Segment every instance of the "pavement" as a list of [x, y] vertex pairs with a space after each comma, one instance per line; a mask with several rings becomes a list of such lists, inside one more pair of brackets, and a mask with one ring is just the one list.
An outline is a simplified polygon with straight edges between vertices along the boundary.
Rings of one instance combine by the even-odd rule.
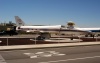
[[[51, 39], [46, 39], [43, 41], [52, 42], [58, 43], [61, 42], [59, 43], [64, 42], [66, 43], [71, 42], [81, 42], [83, 40], [79, 39], [74, 39], [72, 40], [68, 38], [49, 38]], [[38, 40], [30, 39], [32, 41], [36, 41]]]
[[32, 49], [36, 48], [34, 49], [39, 48], [47, 48], [60, 47], [67, 47], [80, 46], [86, 46], [91, 45], [89, 46], [94, 45], [100, 45], [100, 41], [96, 42], [82, 42], [68, 43], [63, 43], [49, 44], [38, 44], [24, 45], [16, 45], [4, 46], [0, 46], [0, 50], [15, 50], [19, 49], [17, 50], [22, 49]]

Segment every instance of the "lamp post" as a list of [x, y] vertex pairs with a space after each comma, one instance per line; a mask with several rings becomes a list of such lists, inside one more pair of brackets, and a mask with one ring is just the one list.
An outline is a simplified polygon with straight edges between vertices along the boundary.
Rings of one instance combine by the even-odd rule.
[[36, 35], [35, 37], [35, 46], [36, 44]]
[[97, 35], [96, 37], [96, 43], [97, 41]]
[[8, 45], [8, 36], [7, 38], [7, 47]]
[[[61, 27], [59, 30], [59, 39], [60, 37], [60, 33]], [[58, 45], [60, 42], [61, 41], [58, 41]]]

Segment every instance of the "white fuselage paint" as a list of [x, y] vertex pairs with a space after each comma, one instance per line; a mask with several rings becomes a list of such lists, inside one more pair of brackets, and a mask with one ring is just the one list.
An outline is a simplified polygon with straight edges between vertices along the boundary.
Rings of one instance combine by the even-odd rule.
[[81, 35], [85, 35], [92, 32], [92, 31], [96, 32], [94, 31], [98, 31], [95, 33], [99, 34], [98, 33], [100, 30], [100, 28], [78, 28], [74, 27], [73, 29], [68, 28], [64, 28], [60, 25], [55, 25], [51, 26], [22, 26], [16, 27], [16, 30], [20, 30], [28, 32], [43, 32], [41, 33], [46, 32], [58, 34], [64, 35], [62, 34], [67, 35], [77, 35], [75, 36]]

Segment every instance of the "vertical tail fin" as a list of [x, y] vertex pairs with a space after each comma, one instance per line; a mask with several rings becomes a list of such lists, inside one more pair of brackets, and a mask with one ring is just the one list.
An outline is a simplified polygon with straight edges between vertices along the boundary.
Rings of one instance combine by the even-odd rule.
[[17, 16], [15, 16], [16, 25], [19, 26], [24, 26], [26, 24], [21, 20], [22, 19]]

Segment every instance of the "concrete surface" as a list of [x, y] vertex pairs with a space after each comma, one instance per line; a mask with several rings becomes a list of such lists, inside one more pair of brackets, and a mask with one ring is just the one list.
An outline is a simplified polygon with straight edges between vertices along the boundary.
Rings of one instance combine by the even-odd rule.
[[63, 43], [49, 44], [39, 44], [25, 45], [20, 45], [6, 46], [0, 46], [0, 50], [6, 50], [19, 49], [27, 49], [32, 48], [30, 49], [37, 48], [44, 48], [57, 47], [69, 47], [76, 46], [80, 46], [93, 45], [100, 45], [100, 41], [98, 42], [83, 42], [69, 43]]

